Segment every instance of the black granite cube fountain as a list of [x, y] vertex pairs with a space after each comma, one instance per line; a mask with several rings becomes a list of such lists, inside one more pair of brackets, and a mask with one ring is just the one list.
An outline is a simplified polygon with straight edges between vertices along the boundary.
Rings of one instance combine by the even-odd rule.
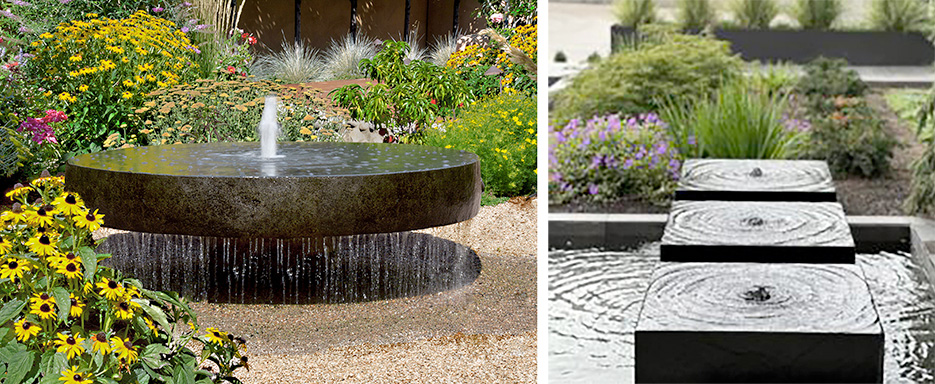
[[654, 272], [639, 318], [635, 334], [636, 382], [644, 383], [730, 382], [735, 383], [772, 382], [794, 382], [879, 383], [882, 379], [884, 336], [869, 290], [859, 267], [851, 265], [709, 263], [661, 263]]
[[841, 205], [836, 203], [691, 201], [674, 201], [672, 206], [662, 240], [660, 252], [662, 261], [707, 262], [761, 262], [784, 263], [854, 263], [855, 245]]
[[800, 160], [702, 159], [689, 159], [684, 163], [675, 196], [676, 200], [770, 201], [791, 201], [832, 202], [836, 201], [836, 194], [829, 169], [824, 161]]

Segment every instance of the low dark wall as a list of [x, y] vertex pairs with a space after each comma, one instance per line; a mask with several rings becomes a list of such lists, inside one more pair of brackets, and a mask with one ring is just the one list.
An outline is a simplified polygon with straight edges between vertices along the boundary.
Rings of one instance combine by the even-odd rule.
[[[714, 32], [717, 38], [730, 42], [732, 50], [748, 61], [806, 63], [820, 56], [845, 59], [850, 65], [867, 66], [927, 66], [935, 62], [935, 49], [923, 35], [914, 32], [908, 33], [877, 31], [780, 30], [757, 30], [719, 29]], [[632, 38], [636, 32], [633, 28], [614, 25], [611, 30], [612, 51], [616, 51], [618, 46], [627, 38]]]

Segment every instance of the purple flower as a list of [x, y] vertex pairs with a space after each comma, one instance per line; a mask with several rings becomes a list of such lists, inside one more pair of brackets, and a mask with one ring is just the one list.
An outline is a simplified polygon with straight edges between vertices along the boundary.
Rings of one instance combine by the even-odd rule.
[[23, 6], [25, 6], [28, 7], [33, 5], [29, 3], [21, 0], [13, 0], [11, 1], [12, 5]]
[[155, 13], [159, 13], [165, 10], [164, 9], [163, 7], [155, 7], [151, 10]]
[[634, 164], [634, 160], [629, 158], [628, 158], [624, 161], [623, 165], [623, 169], [626, 170], [632, 168]]
[[191, 2], [187, 2], [187, 1], [181, 4], [182, 7], [189, 7], [193, 5]]
[[190, 29], [188, 28], [190, 27], [185, 26], [181, 28], [181, 32], [186, 33], [188, 33]]
[[599, 190], [598, 186], [594, 184], [590, 183], [588, 188], [589, 194], [594, 195], [598, 194]]
[[657, 154], [661, 155], [665, 154], [668, 150], [668, 142], [664, 141], [661, 142], [656, 145], [656, 150]]

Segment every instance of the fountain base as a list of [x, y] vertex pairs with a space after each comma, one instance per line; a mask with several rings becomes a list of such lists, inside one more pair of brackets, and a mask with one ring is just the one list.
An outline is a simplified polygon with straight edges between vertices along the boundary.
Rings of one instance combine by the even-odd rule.
[[636, 381], [643, 383], [672, 382], [882, 382], [884, 335], [868, 289], [859, 266], [849, 265], [727, 263], [663, 263], [654, 271], [635, 332]]
[[403, 232], [379, 234], [287, 239], [253, 238], [244, 239], [125, 232], [110, 235], [98, 251], [114, 255], [106, 263], [138, 279], [148, 288], [175, 291], [190, 299], [226, 303], [284, 303], [289, 304], [358, 302], [424, 295], [457, 288], [470, 284], [479, 276], [481, 265], [477, 254], [469, 248], [451, 241], [420, 233]]

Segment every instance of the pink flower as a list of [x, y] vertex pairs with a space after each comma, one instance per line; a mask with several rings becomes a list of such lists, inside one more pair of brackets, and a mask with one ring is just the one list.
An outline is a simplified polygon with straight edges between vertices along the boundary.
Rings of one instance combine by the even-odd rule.
[[237, 73], [237, 69], [236, 68], [232, 66], [228, 66], [227, 69], [227, 71], [231, 74], [235, 74]]
[[67, 120], [67, 116], [64, 112], [51, 109], [46, 111], [45, 110], [46, 116], [42, 120], [47, 123], [52, 122], [61, 122]]
[[9, 71], [13, 71], [15, 69], [19, 66], [19, 63], [15, 61], [7, 63], [1, 66], [3, 67], [3, 68]]
[[159, 13], [165, 10], [164, 9], [163, 7], [155, 7], [151, 10], [155, 13]]
[[504, 19], [504, 15], [501, 13], [497, 13], [490, 16], [490, 18], [492, 23], [501, 23]]
[[57, 140], [54, 135], [54, 130], [45, 123], [43, 119], [27, 118], [27, 120], [22, 123], [18, 131], [22, 132], [24, 129], [29, 132], [33, 133], [33, 137], [32, 140], [39, 144], [42, 144], [46, 142], [57, 143]]

